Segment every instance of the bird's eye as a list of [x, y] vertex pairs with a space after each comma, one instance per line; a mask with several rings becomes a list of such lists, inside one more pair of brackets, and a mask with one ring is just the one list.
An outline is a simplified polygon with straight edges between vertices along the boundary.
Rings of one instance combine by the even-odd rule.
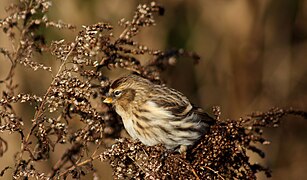
[[121, 95], [122, 91], [119, 90], [115, 90], [114, 93], [115, 96], [117, 97]]

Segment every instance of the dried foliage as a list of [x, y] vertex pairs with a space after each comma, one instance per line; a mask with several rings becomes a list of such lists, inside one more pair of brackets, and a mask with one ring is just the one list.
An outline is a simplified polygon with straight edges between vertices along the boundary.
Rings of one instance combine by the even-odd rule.
[[160, 146], [151, 147], [147, 147], [139, 143], [121, 139], [108, 150], [101, 155], [102, 160], [110, 159], [110, 163], [114, 170], [114, 175], [120, 179], [125, 179], [133, 177], [140, 179], [232, 179], [256, 179], [256, 173], [264, 171], [267, 177], [271, 176], [270, 170], [259, 164], [250, 162], [249, 156], [247, 155], [247, 151], [251, 151], [263, 158], [265, 156], [263, 151], [254, 146], [258, 144], [270, 144], [267, 140], [262, 137], [263, 127], [277, 127], [282, 117], [286, 115], [298, 115], [307, 118], [307, 113], [302, 111], [298, 111], [290, 109], [286, 110], [274, 108], [267, 112], [263, 113], [254, 113], [248, 117], [237, 120], [229, 120], [223, 121], [219, 120], [220, 112], [219, 108], [215, 106], [214, 110], [216, 115], [217, 124], [213, 126], [208, 134], [207, 134], [184, 155], [167, 151], [164, 147]]
[[[117, 68], [122, 68], [141, 75], [153, 81], [160, 82], [160, 73], [166, 68], [175, 64], [175, 59], [182, 56], [186, 56], [198, 62], [199, 57], [194, 53], [180, 49], [167, 51], [153, 50], [132, 39], [145, 27], [155, 25], [154, 14], [163, 15], [164, 9], [160, 6], [153, 2], [148, 5], [139, 5], [132, 20], [122, 19], [118, 24], [124, 29], [118, 37], [113, 35], [113, 26], [107, 23], [101, 22], [88, 26], [84, 26], [72, 43], [65, 40], [54, 40], [50, 44], [46, 43], [45, 36], [38, 32], [40, 28], [54, 28], [76, 30], [73, 25], [49, 20], [46, 14], [51, 5], [51, 1], [43, 0], [21, 0], [6, 9], [9, 15], [5, 18], [0, 19], [0, 27], [11, 41], [12, 49], [0, 48], [0, 52], [11, 64], [9, 72], [4, 79], [0, 80], [0, 86], [4, 88], [0, 101], [0, 132], [19, 133], [21, 148], [15, 156], [15, 165], [2, 170], [0, 175], [10, 172], [15, 180], [24, 177], [33, 177], [37, 179], [47, 179], [72, 177], [78, 179], [87, 174], [97, 171], [92, 163], [96, 160], [108, 160], [114, 171], [114, 176], [119, 179], [123, 178], [156, 179], [226, 179], [230, 178], [247, 179], [255, 179], [257, 172], [264, 171], [269, 177], [270, 171], [262, 166], [250, 162], [246, 152], [251, 150], [264, 158], [264, 153], [253, 144], [257, 143], [264, 144], [269, 143], [262, 136], [262, 127], [273, 127], [278, 125], [280, 118], [289, 114], [300, 115], [307, 119], [306, 112], [291, 110], [273, 109], [265, 113], [253, 114], [246, 119], [221, 121], [219, 117], [220, 112], [218, 108], [214, 109], [218, 123], [211, 128], [210, 132], [184, 155], [178, 153], [165, 150], [163, 146], [147, 147], [139, 143], [126, 139], [120, 139], [110, 148], [108, 141], [120, 138], [122, 126], [119, 118], [113, 110], [99, 101], [107, 90], [110, 83], [104, 72], [104, 68], [112, 69]], [[52, 80], [44, 95], [20, 93], [18, 87], [15, 83], [15, 73], [17, 65], [23, 68], [30, 68], [34, 71], [41, 70], [51, 72]], [[60, 158], [49, 171], [43, 172], [37, 169], [38, 164], [49, 159], [52, 151], [64, 144], [67, 148]], [[30, 120], [15, 112], [16, 104], [27, 103], [35, 112], [29, 127], [24, 124]], [[35, 60], [36, 56], [43, 56], [50, 53], [61, 64], [59, 68], [55, 70]], [[0, 137], [0, 157], [10, 150], [6, 140]], [[140, 57], [145, 55], [150, 57], [149, 63], [143, 63]], [[76, 129], [70, 128], [77, 120], [81, 125]], [[95, 108], [95, 103], [100, 104], [99, 108]]]

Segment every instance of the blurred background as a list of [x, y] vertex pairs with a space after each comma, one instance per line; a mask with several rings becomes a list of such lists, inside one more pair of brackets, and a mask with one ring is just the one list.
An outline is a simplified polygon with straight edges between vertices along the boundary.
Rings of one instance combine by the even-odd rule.
[[[162, 1], [166, 11], [164, 16], [156, 18], [157, 26], [146, 28], [136, 38], [138, 42], [154, 49], [161, 49], [182, 48], [197, 52], [202, 59], [196, 67], [191, 60], [183, 58], [179, 59], [177, 65], [167, 70], [163, 75], [167, 83], [172, 87], [181, 91], [189, 97], [192, 102], [204, 108], [210, 113], [212, 106], [217, 105], [221, 107], [223, 118], [237, 119], [255, 111], [265, 111], [272, 107], [291, 107], [303, 110], [307, 110], [307, 0], [196, 0], [192, 1], [174, 0]], [[307, 159], [307, 121], [299, 118], [288, 117], [283, 119], [280, 127], [276, 129], [268, 129], [265, 134], [272, 144], [264, 147], [267, 156], [264, 161], [254, 156], [252, 161], [259, 161], [273, 169], [273, 179], [306, 179]], [[109, 22], [115, 26], [115, 36], [121, 32], [121, 28], [116, 27], [118, 21], [122, 18], [132, 18], [134, 10], [139, 3], [144, 3], [150, 1], [122, 0], [64, 0], [53, 0], [49, 15], [50, 20], [62, 20], [77, 26], [77, 30], [73, 34], [71, 31], [51, 29], [46, 30], [47, 41], [63, 39], [73, 40], [82, 25], [89, 25], [100, 21]], [[42, 95], [52, 80], [49, 73], [43, 72], [33, 72], [24, 68], [18, 68], [16, 76], [22, 90]], [[2, 134], [3, 138], [9, 141], [9, 152], [0, 160], [6, 164], [0, 167], [14, 163], [11, 149], [19, 149], [16, 139], [19, 136]], [[106, 165], [97, 164], [101, 168], [97, 172], [102, 179], [112, 179], [110, 168]], [[5, 58], [0, 54], [0, 79], [4, 78], [7, 73], [9, 64]], [[3, 8], [8, 6], [12, 1], [8, 0], [0, 0], [0, 19], [8, 16]], [[0, 31], [0, 47], [10, 48], [10, 42], [4, 34]], [[39, 61], [55, 68], [59, 65], [51, 56]], [[20, 111], [27, 111], [24, 117], [30, 120], [33, 115], [32, 111], [19, 107]], [[265, 179], [264, 175], [259, 175], [259, 179]], [[110, 77], [116, 77], [117, 73]]]

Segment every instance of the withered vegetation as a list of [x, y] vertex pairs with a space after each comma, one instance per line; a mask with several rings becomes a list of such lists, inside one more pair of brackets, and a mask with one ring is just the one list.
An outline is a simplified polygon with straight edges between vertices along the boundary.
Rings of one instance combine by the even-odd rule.
[[[4, 79], [0, 79], [0, 85], [3, 90], [0, 100], [0, 131], [20, 134], [21, 148], [15, 156], [15, 166], [8, 166], [1, 171], [0, 176], [10, 173], [14, 179], [33, 177], [37, 179], [64, 179], [68, 177], [79, 178], [87, 174], [99, 171], [94, 165], [94, 161], [108, 161], [114, 172], [114, 177], [118, 179], [136, 178], [137, 179], [255, 179], [258, 172], [264, 172], [270, 177], [270, 170], [261, 165], [251, 163], [246, 151], [251, 151], [264, 158], [264, 153], [255, 146], [259, 144], [269, 144], [262, 136], [262, 128], [278, 126], [280, 118], [286, 115], [298, 115], [307, 118], [306, 112], [290, 109], [285, 110], [276, 108], [264, 113], [254, 113], [247, 117], [236, 120], [221, 120], [219, 107], [215, 107], [214, 112], [217, 122], [203, 138], [183, 155], [166, 150], [162, 145], [158, 146], [147, 147], [138, 142], [119, 137], [123, 129], [120, 119], [112, 109], [100, 102], [108, 88], [110, 81], [104, 70], [120, 68], [131, 71], [161, 84], [160, 73], [167, 68], [176, 64], [174, 59], [184, 56], [188, 57], [197, 62], [199, 58], [197, 54], [180, 49], [167, 51], [152, 49], [135, 41], [134, 37], [140, 32], [142, 28], [155, 25], [154, 15], [163, 15], [164, 9], [155, 2], [138, 6], [132, 20], [121, 19], [118, 27], [123, 29], [122, 33], [116, 37], [113, 33], [113, 25], [104, 22], [82, 27], [74, 41], [70, 42], [66, 40], [54, 40], [50, 43], [46, 42], [45, 35], [40, 32], [40, 28], [51, 28], [77, 30], [73, 25], [57, 21], [49, 20], [47, 13], [51, 5], [49, 0], [21, 0], [6, 8], [8, 16], [0, 20], [0, 27], [10, 40], [12, 48], [8, 49], [0, 47], [0, 52], [4, 59], [10, 62], [10, 69]], [[50, 84], [44, 95], [39, 95], [20, 92], [18, 85], [15, 81], [16, 67], [48, 71], [52, 77]], [[58, 160], [48, 171], [43, 171], [37, 168], [39, 163], [48, 160], [56, 147], [65, 144], [66, 150]], [[21, 103], [25, 103], [32, 108], [35, 113], [32, 119], [27, 119], [16, 112], [15, 107]], [[51, 54], [60, 65], [57, 70], [34, 60], [38, 57], [42, 58]], [[0, 136], [0, 156], [4, 156], [11, 148], [5, 139]], [[77, 121], [81, 124], [77, 129], [69, 127]], [[149, 57], [147, 63], [141, 62], [142, 56]], [[93, 102], [100, 104], [99, 108], [94, 107]], [[116, 140], [115, 144], [110, 145], [110, 140]], [[32, 122], [29, 128], [24, 122]]]

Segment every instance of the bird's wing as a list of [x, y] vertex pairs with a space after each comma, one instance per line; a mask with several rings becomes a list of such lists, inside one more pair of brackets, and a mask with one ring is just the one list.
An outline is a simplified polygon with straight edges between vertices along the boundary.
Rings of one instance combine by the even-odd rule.
[[174, 89], [168, 88], [164, 86], [160, 86], [155, 88], [155, 92], [152, 93], [154, 94], [150, 99], [149, 97], [148, 102], [155, 104], [157, 108], [159, 108], [162, 110], [166, 111], [174, 117], [172, 118], [180, 119], [184, 118], [191, 110], [193, 107], [189, 101], [183, 94], [178, 91]]
[[[200, 121], [204, 122], [209, 125], [213, 125], [215, 123], [215, 119], [208, 115], [203, 109], [198, 107], [191, 104], [187, 97], [186, 97], [180, 92], [174, 89], [169, 88], [165, 87], [161, 86], [163, 87], [157, 88], [163, 96], [159, 96], [155, 98], [152, 98], [151, 101], [155, 103], [159, 107], [164, 109], [173, 115], [173, 118], [178, 119], [185, 119], [185, 118], [192, 120]], [[197, 118], [187, 118], [189, 116], [195, 116], [196, 114]]]

